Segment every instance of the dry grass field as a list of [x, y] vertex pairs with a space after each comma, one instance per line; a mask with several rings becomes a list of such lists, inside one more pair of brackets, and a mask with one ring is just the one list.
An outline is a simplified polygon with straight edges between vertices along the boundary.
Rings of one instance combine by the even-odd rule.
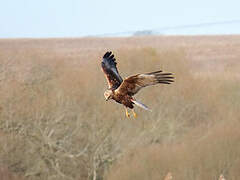
[[[240, 180], [240, 174], [240, 66], [240, 36], [152, 36], [147, 37], [115, 38], [40, 39], [0, 39], [0, 174], [1, 180], [162, 180], [170, 171], [174, 180], [217, 180], [221, 173], [228, 180]], [[116, 56], [120, 73], [124, 77], [141, 72], [155, 71], [161, 69], [168, 72], [173, 72], [176, 78], [172, 85], [162, 85], [145, 88], [136, 95], [137, 99], [150, 107], [154, 111], [148, 112], [135, 107], [139, 117], [126, 119], [123, 106], [112, 102], [106, 102], [103, 95], [107, 85], [100, 67], [101, 56], [108, 50], [113, 51]]]

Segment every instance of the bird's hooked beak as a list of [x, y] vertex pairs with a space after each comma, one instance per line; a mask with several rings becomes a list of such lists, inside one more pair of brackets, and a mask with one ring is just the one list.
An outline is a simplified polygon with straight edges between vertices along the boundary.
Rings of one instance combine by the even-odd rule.
[[111, 90], [108, 90], [104, 92], [105, 100], [107, 101], [112, 98], [112, 94], [111, 96], [112, 92]]
[[110, 95], [107, 99], [104, 100], [108, 101], [110, 99]]

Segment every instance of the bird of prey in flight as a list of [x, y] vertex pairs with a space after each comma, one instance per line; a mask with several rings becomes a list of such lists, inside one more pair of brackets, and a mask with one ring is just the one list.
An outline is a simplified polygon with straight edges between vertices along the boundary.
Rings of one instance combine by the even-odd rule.
[[119, 74], [116, 65], [117, 65], [116, 60], [113, 55], [112, 52], [106, 52], [103, 57], [101, 64], [102, 69], [104, 73], [108, 83], [108, 88], [104, 93], [104, 94], [106, 101], [112, 99], [114, 100], [118, 103], [123, 104], [125, 107], [125, 112], [127, 117], [130, 117], [130, 115], [127, 108], [128, 108], [132, 109], [132, 111], [135, 118], [137, 116], [133, 109], [135, 105], [136, 105], [146, 110], [150, 110], [147, 106], [139, 102], [133, 97], [138, 91], [144, 87], [159, 84], [159, 83], [166, 84], [174, 83], [172, 73], [163, 73], [161, 70], [153, 72], [148, 73], [138, 74], [130, 76], [123, 80], [121, 76]]

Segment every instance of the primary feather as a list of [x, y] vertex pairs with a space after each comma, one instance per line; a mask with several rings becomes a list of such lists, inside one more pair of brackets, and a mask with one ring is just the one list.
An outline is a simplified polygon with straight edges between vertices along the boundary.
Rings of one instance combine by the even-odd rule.
[[116, 65], [117, 65], [116, 60], [113, 55], [112, 52], [106, 52], [103, 57], [101, 65], [104, 73], [107, 80], [109, 89], [115, 89], [119, 87], [123, 80], [122, 79], [118, 72]]
[[162, 73], [162, 71], [157, 71], [148, 73], [140, 74], [139, 74], [126, 78], [118, 88], [116, 91], [117, 92], [123, 94], [133, 95], [137, 93], [138, 91], [144, 87], [158, 84], [159, 83], [165, 84], [169, 84], [173, 82], [173, 78], [172, 73]]

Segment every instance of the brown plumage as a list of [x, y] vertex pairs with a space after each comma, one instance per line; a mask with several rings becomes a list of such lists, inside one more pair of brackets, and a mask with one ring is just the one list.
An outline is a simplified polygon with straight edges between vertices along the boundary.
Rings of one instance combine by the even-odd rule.
[[[117, 65], [116, 60], [113, 55], [112, 52], [106, 52], [103, 57], [102, 64], [102, 69], [104, 73], [108, 83], [108, 90], [105, 91], [104, 95], [106, 99], [107, 100], [112, 99], [128, 108], [132, 109], [134, 108], [133, 104], [138, 105], [138, 106], [147, 110], [149, 110], [149, 108], [143, 104], [135, 100], [132, 96], [136, 94], [138, 91], [144, 87], [159, 84], [169, 84], [173, 82], [173, 78], [172, 73], [164, 73], [160, 70], [161, 71], [158, 71], [130, 76], [123, 80], [122, 79], [118, 72], [116, 65]], [[127, 111], [126, 114], [127, 116]]]

